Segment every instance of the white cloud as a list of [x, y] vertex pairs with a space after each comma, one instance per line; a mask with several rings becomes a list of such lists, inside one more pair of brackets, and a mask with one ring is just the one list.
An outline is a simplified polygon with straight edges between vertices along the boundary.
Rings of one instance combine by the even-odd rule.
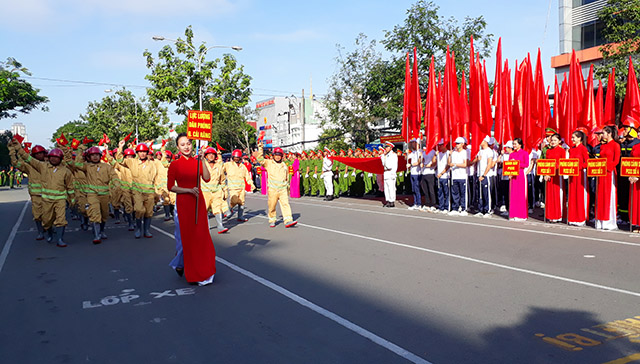
[[305, 29], [300, 29], [291, 32], [281, 33], [254, 33], [253, 37], [260, 40], [268, 40], [280, 42], [301, 42], [326, 38], [324, 34], [313, 30]]

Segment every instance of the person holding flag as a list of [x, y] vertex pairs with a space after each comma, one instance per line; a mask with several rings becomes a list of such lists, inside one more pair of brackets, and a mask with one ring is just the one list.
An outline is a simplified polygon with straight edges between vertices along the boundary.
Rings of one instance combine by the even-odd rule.
[[422, 151], [417, 148], [417, 139], [412, 139], [409, 144], [410, 150], [407, 157], [407, 166], [410, 171], [410, 177], [413, 196], [413, 206], [409, 207], [410, 210], [422, 210], [422, 199], [420, 189], [420, 184], [422, 176], [422, 169], [424, 164]]
[[245, 183], [249, 182], [253, 187], [253, 183], [246, 167], [242, 162], [242, 152], [239, 148], [232, 152], [232, 160], [224, 163], [222, 170], [226, 176], [227, 184], [227, 193], [226, 195], [230, 205], [230, 211], [229, 216], [233, 215], [234, 211], [233, 210], [236, 205], [238, 206], [237, 222], [245, 222], [249, 220], [244, 217], [244, 210], [246, 190], [245, 189]]
[[332, 201], [334, 192], [333, 177], [333, 160], [330, 158], [331, 154], [331, 150], [327, 147], [324, 148], [324, 153], [320, 152], [323, 156], [322, 163], [322, 171], [321, 176], [324, 188], [326, 194], [325, 201]]
[[510, 220], [515, 221], [525, 221], [528, 217], [527, 180], [525, 172], [529, 165], [529, 154], [522, 147], [523, 143], [521, 138], [516, 138], [512, 141], [513, 151], [509, 155], [509, 160], [519, 160], [519, 174], [516, 176], [509, 176], [509, 187], [510, 191], [509, 198], [509, 207], [508, 211]]
[[123, 158], [122, 150], [126, 142], [122, 139], [119, 144], [116, 160], [121, 166], [128, 168], [131, 172], [133, 181], [132, 184], [134, 207], [136, 222], [135, 238], [140, 239], [143, 234], [145, 238], [152, 238], [153, 236], [150, 231], [151, 219], [153, 215], [153, 208], [155, 204], [156, 194], [155, 186], [158, 185], [157, 181], [159, 177], [157, 169], [155, 165], [148, 159], [149, 148], [146, 144], [140, 143], [136, 147], [137, 158]]
[[384, 207], [395, 208], [396, 192], [396, 183], [398, 164], [398, 156], [393, 150], [394, 144], [388, 141], [384, 143], [385, 149], [384, 153], [380, 157], [382, 162], [384, 173], [383, 171], [385, 203]]
[[[43, 204], [42, 203], [42, 185], [40, 173], [32, 166], [22, 160], [18, 160], [14, 150], [9, 149], [11, 162], [15, 168], [27, 174], [29, 178], [28, 189], [32, 204], [32, 213], [37, 232], [36, 240], [44, 240], [44, 231], [42, 223]], [[47, 152], [45, 148], [40, 145], [36, 145], [31, 150], [31, 156], [40, 162], [44, 162], [45, 158]]]
[[[546, 218], [549, 222], [558, 222], [562, 221], [564, 201], [563, 180], [563, 176], [557, 174], [554, 176], [544, 176], [544, 180], [546, 181], [546, 188], [545, 192], [546, 198], [545, 208]], [[550, 147], [546, 151], [546, 158], [555, 160], [558, 169], [559, 164], [559, 160], [567, 157], [565, 149], [561, 146], [561, 136], [558, 134], [553, 134], [550, 139]]]
[[204, 151], [205, 164], [209, 171], [210, 177], [209, 181], [201, 180], [201, 188], [206, 205], [206, 210], [211, 212], [214, 215], [217, 225], [218, 234], [222, 234], [228, 231], [228, 228], [225, 228], [222, 221], [223, 215], [223, 205], [226, 205], [226, 194], [227, 192], [224, 187], [226, 181], [222, 163], [217, 163], [218, 157], [217, 151], [211, 147], [207, 147]]
[[288, 166], [283, 161], [284, 151], [280, 148], [274, 148], [273, 159], [269, 160], [264, 158], [263, 153], [263, 147], [262, 142], [258, 142], [257, 161], [266, 169], [269, 176], [268, 195], [268, 212], [269, 224], [271, 228], [275, 227], [276, 219], [276, 205], [279, 203], [285, 226], [286, 229], [296, 225], [297, 221], [293, 220], [288, 198], [289, 179], [290, 175]]
[[616, 168], [620, 161], [620, 146], [617, 140], [618, 136], [618, 132], [614, 126], [608, 125], [603, 128], [602, 141], [600, 152], [600, 158], [606, 158], [606, 163], [607, 175], [603, 177], [599, 177], [597, 189], [597, 206], [595, 222], [596, 229], [613, 231], [618, 229], [616, 216], [617, 208], [617, 203]]
[[448, 151], [443, 139], [440, 139], [437, 146], [438, 150], [437, 157], [437, 173], [436, 177], [438, 182], [438, 187], [437, 191], [438, 195], [438, 212], [445, 214], [449, 212], [451, 207], [450, 200], [450, 194], [451, 190], [450, 181], [450, 175], [449, 171], [451, 167], [449, 166], [450, 152]]
[[589, 157], [587, 146], [587, 135], [582, 130], [575, 130], [572, 135], [572, 142], [573, 146], [569, 152], [569, 158], [579, 160], [579, 176], [569, 176], [568, 203], [568, 221], [569, 225], [578, 226], [585, 226], [589, 215], [589, 198], [587, 178], [585, 171]]
[[[630, 115], [629, 115], [622, 119], [623, 133], [623, 137], [620, 143], [620, 157], [630, 157], [632, 150], [635, 145], [640, 144], [640, 140], [638, 137], [638, 127], [640, 126], [640, 122]], [[617, 182], [618, 214], [621, 221], [628, 221], [629, 188], [630, 186], [628, 178], [619, 176], [620, 168], [619, 164], [617, 169], [618, 175]]]
[[467, 168], [469, 164], [468, 153], [465, 148], [466, 140], [464, 137], [457, 137], [455, 141], [455, 150], [450, 155], [449, 167], [451, 168], [452, 184], [451, 189], [452, 207], [449, 214], [454, 216], [458, 215], [463, 216], [467, 216], [467, 194], [466, 194], [468, 175]]

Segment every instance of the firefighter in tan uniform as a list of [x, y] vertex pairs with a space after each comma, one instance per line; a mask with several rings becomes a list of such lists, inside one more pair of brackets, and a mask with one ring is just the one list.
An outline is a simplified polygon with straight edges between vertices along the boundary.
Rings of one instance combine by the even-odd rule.
[[206, 165], [210, 174], [210, 179], [208, 183], [201, 179], [201, 188], [206, 205], [206, 210], [211, 212], [214, 216], [216, 220], [218, 233], [221, 234], [227, 232], [229, 228], [225, 228], [222, 222], [223, 212], [223, 205], [226, 205], [225, 176], [223, 170], [223, 165], [217, 161], [218, 157], [217, 152], [214, 148], [208, 147], [204, 152], [204, 157], [207, 161]]
[[168, 189], [167, 191], [168, 167], [165, 160], [165, 150], [164, 145], [161, 150], [156, 152], [153, 160], [152, 161], [156, 166], [158, 173], [158, 177], [157, 181], [156, 190], [160, 196], [160, 199], [162, 203], [164, 212], [165, 214], [164, 221], [168, 221], [172, 219], [170, 206], [171, 202]]
[[125, 144], [125, 140], [121, 140], [119, 146], [116, 161], [131, 171], [133, 180], [132, 184], [134, 207], [136, 222], [135, 238], [138, 239], [144, 234], [144, 238], [151, 238], [150, 227], [153, 214], [153, 209], [157, 195], [155, 187], [158, 183], [158, 172], [155, 164], [148, 159], [149, 147], [143, 143], [138, 144], [136, 148], [137, 158], [124, 159], [122, 155], [122, 149]]
[[[124, 218], [128, 225], [128, 231], [135, 231], [134, 217], [133, 215], [134, 211], [133, 191], [132, 189], [133, 183], [133, 178], [130, 170], [119, 163], [118, 163], [112, 158], [110, 162], [120, 176], [121, 192], [122, 190], [121, 201], [124, 211]], [[135, 150], [128, 148], [123, 151], [123, 159], [135, 159]]]
[[[113, 209], [114, 216], [116, 220], [116, 224], [121, 224], [121, 210], [123, 206], [123, 200], [124, 198], [122, 186], [122, 175], [120, 171], [114, 168], [117, 178], [110, 183], [110, 195], [111, 197], [110, 202]], [[117, 153], [117, 149], [110, 152], [104, 161], [110, 164], [110, 161], [113, 160], [113, 156]]]
[[287, 228], [294, 226], [298, 222], [293, 220], [288, 198], [289, 194], [289, 168], [283, 160], [284, 151], [280, 148], [274, 148], [274, 159], [265, 159], [263, 153], [263, 147], [261, 141], [258, 144], [257, 160], [267, 172], [268, 176], [268, 215], [270, 227], [275, 227], [276, 219], [276, 204], [279, 203], [285, 226]]
[[67, 225], [66, 216], [66, 210], [67, 200], [72, 205], [74, 201], [73, 178], [71, 172], [62, 162], [64, 155], [63, 150], [56, 148], [52, 149], [48, 154], [48, 162], [42, 162], [35, 159], [27, 154], [17, 141], [12, 140], [13, 149], [17, 151], [18, 156], [40, 173], [42, 188], [42, 219], [43, 227], [48, 233], [47, 241], [51, 242], [56, 241], [57, 246], [66, 248], [67, 244], [63, 241], [65, 229]]
[[223, 171], [226, 175], [227, 185], [227, 199], [230, 204], [230, 211], [229, 216], [233, 215], [233, 210], [234, 206], [238, 205], [238, 214], [237, 221], [242, 222], [248, 221], [248, 219], [244, 218], [244, 212], [245, 196], [246, 192], [245, 187], [245, 181], [248, 181], [253, 187], [253, 183], [250, 178], [246, 167], [242, 162], [242, 150], [237, 149], [232, 152], [232, 160], [223, 164]]
[[108, 237], [105, 232], [105, 226], [109, 216], [109, 204], [111, 200], [110, 189], [110, 184], [118, 179], [113, 166], [107, 163], [103, 163], [101, 159], [102, 153], [98, 147], [91, 147], [86, 152], [86, 162], [70, 162], [71, 169], [79, 170], [85, 173], [87, 180], [86, 189], [87, 193], [88, 213], [89, 221], [93, 224], [94, 234], [93, 244], [99, 244]]
[[[42, 223], [42, 187], [40, 173], [34, 168], [23, 160], [17, 158], [16, 152], [10, 144], [10, 152], [11, 162], [14, 167], [22, 172], [27, 174], [29, 178], [28, 190], [32, 201], [32, 214], [38, 232], [36, 240], [44, 240], [44, 231]], [[37, 145], [31, 149], [31, 156], [39, 161], [44, 162], [45, 156], [47, 152], [44, 147]]]

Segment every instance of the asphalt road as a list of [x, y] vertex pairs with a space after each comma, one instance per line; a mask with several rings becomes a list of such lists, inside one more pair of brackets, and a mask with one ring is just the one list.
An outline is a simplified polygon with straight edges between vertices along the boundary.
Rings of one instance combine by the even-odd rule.
[[292, 203], [294, 215], [301, 222], [293, 229], [267, 227], [265, 196], [247, 195], [247, 208], [252, 215], [248, 223], [228, 222], [229, 234], [212, 234], [218, 257], [216, 281], [206, 288], [189, 285], [167, 266], [174, 253], [173, 223], [154, 218], [154, 238], [136, 240], [123, 224], [107, 223], [109, 239], [99, 246], [91, 245], [91, 233], [78, 230], [79, 222], [71, 221], [66, 237], [69, 247], [63, 249], [36, 240], [26, 191], [1, 189], [0, 260], [0, 362], [37, 363], [502, 363], [628, 363], [640, 361], [640, 266], [638, 262], [640, 236], [533, 222], [517, 223], [498, 218], [452, 217], [397, 208], [384, 210], [376, 200], [342, 198], [329, 202], [305, 197]]

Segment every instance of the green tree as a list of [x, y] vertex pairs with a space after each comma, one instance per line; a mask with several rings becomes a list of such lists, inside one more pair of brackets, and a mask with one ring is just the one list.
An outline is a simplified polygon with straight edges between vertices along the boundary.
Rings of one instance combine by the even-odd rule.
[[348, 143], [345, 142], [344, 132], [342, 130], [335, 128], [328, 128], [324, 129], [320, 136], [319, 148], [322, 149], [326, 147], [333, 149], [337, 151], [341, 150], [346, 150], [350, 147]]
[[0, 167], [4, 168], [10, 166], [10, 160], [9, 151], [7, 145], [12, 140], [13, 136], [12, 132], [8, 130], [0, 133]]
[[595, 67], [595, 74], [597, 78], [606, 80], [612, 68], [616, 68], [615, 88], [616, 87], [617, 110], [620, 111], [623, 99], [625, 95], [628, 74], [629, 56], [633, 59], [634, 65], [639, 64], [640, 58], [640, 0], [609, 0], [607, 5], [598, 12], [599, 21], [603, 23], [602, 36], [606, 43], [599, 48], [603, 56], [603, 61]]
[[131, 142], [135, 138], [137, 125], [139, 141], [154, 140], [167, 134], [169, 119], [167, 113], [167, 109], [146, 101], [145, 99], [137, 100], [130, 91], [123, 89], [112, 95], [104, 97], [100, 102], [89, 102], [86, 113], [79, 116], [79, 120], [68, 122], [55, 131], [51, 140], [53, 144], [63, 131], [68, 140], [74, 138], [81, 140], [85, 137], [92, 139], [97, 143], [106, 134], [110, 140], [109, 146], [114, 149], [119, 141], [132, 132]]
[[[144, 77], [151, 82], [152, 87], [147, 90], [150, 100], [157, 103], [164, 102], [175, 105], [177, 114], [186, 116], [188, 109], [199, 109], [199, 91], [202, 86], [203, 110], [213, 111], [212, 141], [231, 147], [240, 146], [245, 147], [243, 132], [245, 122], [241, 114], [242, 108], [248, 104], [251, 93], [250, 85], [251, 77], [244, 73], [244, 66], [238, 64], [236, 59], [231, 54], [224, 54], [222, 59], [218, 58], [212, 61], [206, 61], [205, 57], [209, 49], [204, 42], [197, 47], [193, 43], [193, 32], [190, 25], [185, 31], [185, 39], [178, 38], [174, 45], [167, 45], [160, 50], [156, 58], [147, 50], [143, 53], [147, 60], [147, 66], [152, 72]], [[186, 117], [185, 125], [178, 127], [175, 131], [186, 131]], [[200, 71], [197, 70], [200, 62]]]
[[45, 112], [49, 110], [44, 104], [48, 102], [48, 98], [39, 94], [40, 90], [33, 87], [30, 83], [25, 80], [20, 78], [21, 74], [30, 76], [31, 74], [28, 69], [15, 59], [10, 57], [4, 62], [0, 62], [0, 119], [7, 118], [15, 118], [20, 113], [26, 114], [35, 109], [40, 109]]

